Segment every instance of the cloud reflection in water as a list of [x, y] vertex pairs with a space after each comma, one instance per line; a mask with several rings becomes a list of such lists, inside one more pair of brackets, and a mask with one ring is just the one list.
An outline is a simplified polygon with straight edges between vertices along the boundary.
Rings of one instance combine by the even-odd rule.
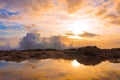
[[[19, 63], [11, 62], [5, 62], [7, 64], [3, 67], [0, 67], [0, 79], [3, 80], [74, 80], [93, 80], [119, 80], [120, 78], [120, 68], [119, 70], [120, 65], [119, 63], [115, 64], [116, 63], [111, 63], [107, 61], [95, 66], [87, 66], [80, 64], [78, 68], [72, 66], [74, 65], [71, 65], [71, 62], [74, 62], [78, 64], [76, 61], [77, 60], [69, 61], [71, 60], [56, 59], [52, 59], [38, 60], [34, 60], [30, 59], [32, 60], [27, 60]], [[0, 64], [1, 66], [4, 62], [4, 61], [1, 61]]]

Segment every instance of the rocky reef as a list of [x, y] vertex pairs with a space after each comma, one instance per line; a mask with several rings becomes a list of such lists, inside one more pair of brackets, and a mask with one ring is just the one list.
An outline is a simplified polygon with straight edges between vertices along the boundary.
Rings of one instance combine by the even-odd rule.
[[50, 58], [57, 59], [62, 59], [71, 60], [75, 59], [82, 64], [87, 65], [94, 65], [98, 64], [103, 61], [106, 61], [107, 60], [111, 62], [118, 63], [120, 62], [120, 48], [106, 49], [100, 49], [95, 46], [85, 46], [87, 47], [83, 47], [75, 49], [68, 49], [62, 50], [48, 49], [40, 50], [42, 49], [30, 50], [15, 50], [7, 51], [1, 50], [0, 53], [0, 60], [13, 61], [19, 62], [24, 60], [31, 59], [46, 59]]

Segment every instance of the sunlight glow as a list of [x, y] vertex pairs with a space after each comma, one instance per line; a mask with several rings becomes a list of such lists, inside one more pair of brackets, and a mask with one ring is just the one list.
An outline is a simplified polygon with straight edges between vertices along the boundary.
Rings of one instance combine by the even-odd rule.
[[75, 35], [80, 34], [81, 34], [85, 31], [88, 31], [89, 29], [89, 25], [90, 25], [87, 21], [83, 20], [75, 20], [77, 21], [73, 21], [69, 26], [69, 30], [72, 31]]
[[80, 65], [80, 63], [76, 60], [74, 60], [71, 62], [72, 66], [77, 67], [81, 66]]
[[78, 40], [82, 39], [82, 37], [76, 36], [69, 36], [69, 38], [74, 39], [78, 39]]

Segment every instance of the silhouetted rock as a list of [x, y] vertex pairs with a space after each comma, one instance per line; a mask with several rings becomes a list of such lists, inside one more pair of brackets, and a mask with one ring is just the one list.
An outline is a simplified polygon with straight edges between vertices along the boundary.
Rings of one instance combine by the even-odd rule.
[[45, 59], [49, 58], [60, 59], [60, 58], [70, 60], [76, 59], [79, 62], [86, 65], [94, 65], [98, 64], [103, 61], [108, 60], [112, 62], [120, 62], [119, 60], [120, 58], [120, 48], [106, 49], [100, 49], [95, 46], [85, 46], [87, 47], [83, 47], [76, 49], [70, 49], [62, 50], [48, 49], [40, 50], [42, 49], [31, 50], [33, 49], [27, 50], [23, 50], [19, 51], [15, 50], [9, 51], [5, 51], [1, 50], [0, 53], [0, 60], [12, 61], [16, 61], [18, 62], [28, 59]]

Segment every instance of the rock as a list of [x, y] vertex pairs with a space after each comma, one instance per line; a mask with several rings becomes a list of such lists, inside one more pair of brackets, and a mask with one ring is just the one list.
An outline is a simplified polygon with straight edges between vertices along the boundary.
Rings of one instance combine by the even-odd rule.
[[117, 60], [120, 59], [120, 48], [106, 49], [100, 49], [95, 46], [85, 46], [87, 47], [82, 47], [77, 49], [73, 48], [75, 49], [58, 50], [52, 49], [48, 49], [40, 50], [42, 49], [30, 50], [23, 50], [19, 51], [15, 50], [9, 51], [5, 51], [1, 50], [0, 53], [0, 60], [13, 61], [19, 61], [17, 62], [22, 61], [28, 59], [43, 59], [52, 58], [57, 59], [61, 58], [63, 59], [72, 60], [74, 59], [79, 60], [77, 61], [86, 65], [94, 65], [98, 64], [103, 61], [106, 60], [108, 60], [112, 62], [120, 62], [115, 60]]

